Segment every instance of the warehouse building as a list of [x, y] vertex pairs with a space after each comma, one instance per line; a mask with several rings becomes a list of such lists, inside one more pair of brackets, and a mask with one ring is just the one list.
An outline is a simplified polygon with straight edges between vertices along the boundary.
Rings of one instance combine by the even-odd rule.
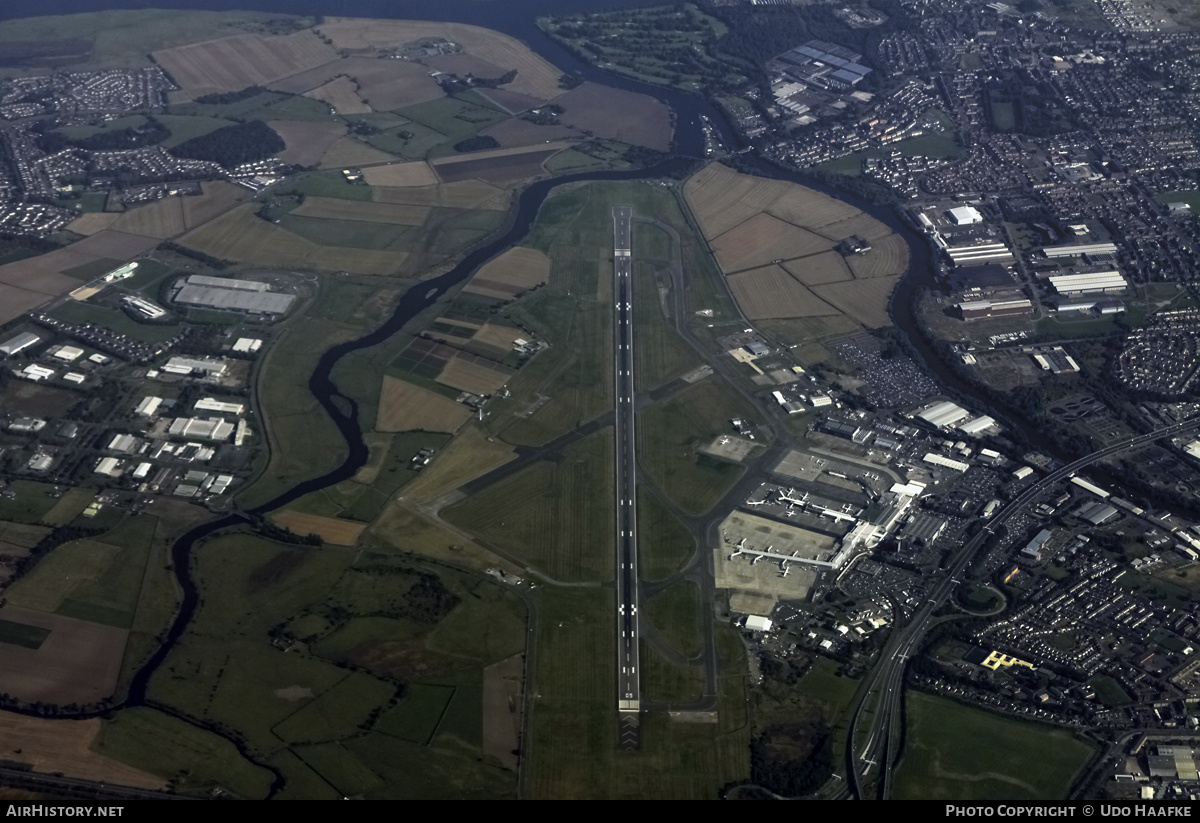
[[172, 298], [175, 303], [259, 314], [278, 315], [284, 314], [295, 300], [295, 295], [272, 292], [268, 283], [211, 277], [200, 275], [190, 275]]
[[207, 358], [193, 358], [177, 356], [169, 359], [163, 367], [163, 371], [171, 374], [184, 375], [192, 375], [198, 373], [215, 377], [224, 374], [227, 367], [224, 361]]
[[170, 435], [187, 438], [193, 437], [217, 441], [227, 440], [234, 431], [234, 424], [219, 418], [200, 419], [196, 418], [176, 418], [171, 424], [168, 431]]
[[1081, 244], [1068, 244], [1046, 247], [1042, 250], [1048, 258], [1054, 259], [1084, 256], [1095, 256], [1115, 253], [1117, 249], [1116, 245], [1110, 242]]
[[1020, 316], [1032, 314], [1033, 306], [1030, 300], [1023, 298], [1019, 299], [966, 301], [956, 305], [960, 317], [964, 320], [1009, 316]]
[[957, 226], [976, 224], [981, 223], [983, 220], [981, 213], [973, 207], [968, 205], [950, 209], [946, 214], [951, 223]]
[[938, 428], [944, 428], [949, 427], [970, 416], [970, 412], [954, 403], [947, 401], [943, 401], [934, 404], [925, 410], [918, 412], [916, 416], [934, 426]]
[[969, 464], [961, 461], [954, 460], [938, 454], [930, 452], [923, 457], [923, 461], [932, 465], [951, 469], [961, 473], [967, 471]]
[[1050, 276], [1049, 280], [1053, 288], [1060, 294], [1108, 293], [1122, 291], [1128, 287], [1128, 283], [1118, 270], [1105, 271], [1088, 273]]
[[12, 356], [40, 342], [41, 338], [35, 334], [26, 332], [18, 335], [0, 345], [0, 352], [7, 356]]

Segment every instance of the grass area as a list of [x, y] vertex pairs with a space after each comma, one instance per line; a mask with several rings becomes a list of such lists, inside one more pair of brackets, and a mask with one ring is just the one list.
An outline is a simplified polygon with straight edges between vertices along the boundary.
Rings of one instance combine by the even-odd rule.
[[[672, 378], [685, 373], [702, 364], [700, 357], [683, 339], [674, 328], [671, 316], [674, 296], [667, 275], [659, 278], [651, 264], [639, 261], [634, 268], [634, 321], [636, 341], [635, 379], [638, 391], [649, 391]], [[659, 229], [656, 234], [664, 235]]]
[[693, 658], [701, 653], [703, 642], [701, 623], [702, 617], [699, 590], [696, 584], [688, 580], [680, 580], [650, 598], [645, 604], [647, 616], [664, 641], [684, 657]]
[[601, 12], [564, 17], [540, 18], [537, 24], [552, 37], [601, 67], [643, 81], [697, 92], [710, 83], [735, 84], [745, 80], [716, 50], [716, 42], [727, 30], [723, 22], [700, 11], [693, 3], [661, 6], [617, 12]]
[[539, 696], [531, 712], [525, 748], [526, 787], [529, 798], [571, 798], [686, 799], [714, 798], [721, 787], [748, 777], [749, 732], [745, 722], [745, 653], [722, 669], [719, 724], [674, 722], [666, 713], [642, 714], [642, 751], [632, 756], [619, 752], [617, 716], [613, 709], [616, 653], [613, 626], [615, 603], [611, 589], [539, 587], [539, 631], [536, 682]]
[[424, 745], [430, 742], [454, 693], [454, 687], [450, 686], [423, 684], [415, 684], [408, 692], [402, 702], [382, 717], [378, 727], [380, 731], [398, 738]]
[[669, 498], [687, 512], [700, 515], [709, 510], [743, 473], [743, 467], [696, 454], [695, 447], [707, 443], [715, 436], [727, 430], [729, 419], [736, 417], [753, 417], [753, 408], [730, 387], [714, 380], [704, 380], [663, 402], [643, 410], [638, 417], [638, 438], [643, 464], [647, 472]]
[[556, 579], [569, 581], [610, 580], [613, 574], [612, 517], [612, 429], [605, 429], [568, 448], [558, 462], [538, 462], [441, 512], [448, 522], [481, 535]]
[[1200, 565], [1192, 565], [1162, 573], [1165, 580], [1173, 585], [1186, 589], [1191, 592], [1200, 594]]
[[990, 103], [990, 114], [995, 128], [1000, 131], [1012, 131], [1015, 127], [1015, 116], [1014, 105], [1012, 101], [1002, 100], [992, 100]]
[[27, 480], [14, 480], [6, 486], [5, 491], [11, 493], [0, 497], [0, 520], [9, 520], [21, 523], [41, 523], [44, 515], [52, 509], [57, 502], [57, 498], [52, 496], [54, 486]]
[[1088, 680], [1088, 684], [1095, 692], [1098, 699], [1107, 707], [1117, 707], [1129, 704], [1131, 700], [1116, 680], [1106, 675], [1096, 675]]
[[52, 316], [63, 321], [78, 324], [94, 324], [128, 336], [133, 339], [145, 342], [158, 342], [174, 336], [178, 331], [178, 326], [171, 324], [155, 324], [138, 322], [123, 311], [67, 299], [48, 312]]
[[425, 159], [434, 148], [448, 142], [446, 135], [434, 129], [419, 123], [406, 121], [403, 125], [366, 136], [364, 141], [376, 148], [405, 159]]
[[357, 201], [372, 201], [372, 189], [368, 186], [349, 183], [340, 171], [311, 172], [298, 179], [286, 190], [290, 192], [295, 191], [309, 196], [326, 197]]
[[653, 646], [643, 639], [640, 644], [639, 656], [641, 668], [641, 682], [643, 698], [669, 704], [695, 701], [702, 697], [704, 684], [703, 670], [698, 666], [682, 666], [668, 659]]
[[1167, 605], [1173, 608], [1184, 610], [1190, 609], [1197, 596], [1195, 592], [1185, 587], [1161, 578], [1133, 572], [1126, 572], [1116, 579], [1116, 583], [1124, 588], [1139, 592], [1154, 599], [1162, 601]]
[[[507, 119], [508, 115], [489, 105], [477, 94], [465, 96], [444, 97], [397, 110], [397, 114], [417, 124], [443, 135], [443, 141], [447, 143], [458, 142], [474, 135], [483, 129]], [[444, 154], [454, 154], [448, 147]]]
[[[353, 338], [357, 334], [343, 325], [306, 317], [303, 322], [291, 326], [276, 342], [260, 363], [259, 378], [261, 408], [271, 439], [270, 463], [256, 481], [236, 495], [241, 506], [254, 506], [272, 499], [303, 479], [315, 477], [340, 465], [345, 455], [344, 439], [309, 390], [307, 381], [325, 347]], [[285, 448], [285, 444], [309, 443], [306, 449]], [[320, 345], [312, 346], [311, 341], [320, 341]]]
[[51, 632], [44, 628], [6, 620], [0, 620], [0, 644], [9, 644], [35, 650], [39, 648]]
[[647, 581], [662, 580], [682, 568], [692, 556], [696, 547], [696, 540], [683, 524], [653, 495], [643, 488], [638, 488], [638, 513], [637, 517], [638, 533], [639, 574]]
[[1045, 800], [1065, 798], [1074, 777], [1092, 755], [1092, 747], [1066, 732], [994, 715], [944, 698], [910, 692], [907, 709], [909, 731], [906, 752], [894, 778], [894, 796], [899, 799], [976, 800]]
[[164, 713], [147, 708], [134, 708], [121, 711], [104, 723], [92, 747], [99, 753], [173, 781], [182, 794], [203, 795], [218, 787], [244, 798], [263, 798], [270, 787], [272, 776], [269, 770], [255, 765], [241, 756], [232, 743], [217, 735]]
[[1164, 204], [1175, 203], [1179, 202], [1186, 203], [1191, 207], [1191, 213], [1194, 215], [1200, 215], [1200, 189], [1192, 189], [1188, 190], [1183, 190], [1157, 193], [1154, 197], [1157, 202]]
[[[203, 606], [148, 687], [151, 699], [191, 716], [235, 730], [245, 741], [251, 756], [280, 768], [286, 781], [279, 797], [329, 798], [353, 789], [369, 799], [400, 797], [506, 797], [515, 791], [515, 777], [482, 754], [478, 729], [482, 727], [482, 667], [520, 651], [524, 642], [524, 611], [504, 587], [487, 580], [440, 571], [436, 577], [415, 567], [403, 554], [286, 546], [244, 533], [230, 533], [206, 542], [195, 558]], [[403, 702], [401, 683], [427, 683], [441, 676], [456, 685], [445, 719], [453, 733], [420, 736], [422, 718], [411, 711], [432, 703], [422, 697], [416, 705]], [[271, 643], [274, 636], [294, 637], [300, 643], [287, 652]]]

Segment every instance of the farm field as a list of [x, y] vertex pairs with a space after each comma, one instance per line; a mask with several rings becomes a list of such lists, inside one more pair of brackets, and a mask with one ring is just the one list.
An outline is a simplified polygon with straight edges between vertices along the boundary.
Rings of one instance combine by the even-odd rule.
[[331, 39], [337, 49], [365, 50], [418, 40], [425, 37], [443, 37], [463, 46], [468, 54], [493, 64], [518, 71], [516, 77], [506, 89], [543, 100], [553, 99], [562, 93], [559, 85], [560, 71], [515, 39], [495, 31], [465, 24], [393, 20], [380, 20], [328, 17], [315, 30]]
[[[194, 42], [200, 39], [226, 36], [233, 32], [290, 32], [311, 23], [311, 19], [270, 13], [245, 11], [230, 12], [141, 9], [119, 10], [7, 20], [0, 29], [0, 41], [47, 41], [85, 37], [91, 42], [92, 49], [86, 59], [71, 66], [74, 70], [96, 70], [147, 66], [153, 64], [147, 55], [151, 52]], [[5, 73], [20, 73], [21, 69], [8, 69]]]
[[429, 207], [357, 201], [322, 197], [308, 197], [300, 206], [293, 210], [290, 214], [308, 217], [338, 220], [346, 220], [412, 226], [422, 225], [428, 217], [430, 211]]
[[498, 299], [507, 300], [547, 282], [550, 272], [550, 259], [539, 250], [516, 245], [482, 266], [469, 281], [464, 291]]
[[381, 393], [376, 429], [385, 432], [416, 430], [453, 433], [473, 415], [468, 407], [450, 398], [403, 380], [384, 375]]
[[[907, 749], [894, 777], [894, 796], [899, 799], [916, 798], [946, 800], [1048, 800], [1065, 798], [1074, 777], [1092, 756], [1093, 748], [1066, 732], [999, 716], [940, 697], [910, 692], [908, 698], [909, 735]], [[1038, 769], [1027, 768], [1032, 759], [1038, 763]]]
[[182, 720], [149, 708], [125, 709], [104, 722], [92, 746], [98, 754], [154, 775], [161, 781], [174, 780], [180, 793], [187, 795], [202, 795], [219, 786], [243, 798], [263, 797], [270, 787], [272, 776], [268, 770], [255, 765], [241, 756], [233, 744], [221, 737]]
[[313, 91], [336, 82], [346, 84], [360, 104], [366, 103], [363, 112], [343, 112], [349, 114], [364, 113], [372, 111], [389, 111], [443, 97], [444, 92], [423, 65], [405, 60], [388, 60], [365, 56], [352, 56], [321, 65], [307, 71], [292, 75], [271, 85], [272, 89], [289, 93], [314, 96]]
[[403, 163], [395, 163], [386, 165], [369, 167], [363, 170], [364, 179], [370, 186], [397, 187], [419, 187], [437, 184], [438, 180], [427, 162], [422, 160]]
[[304, 93], [304, 96], [327, 103], [339, 115], [350, 115], [370, 113], [373, 109], [364, 102], [358, 91], [358, 85], [349, 77], [339, 76], [318, 87]]
[[670, 148], [672, 135], [671, 111], [668, 107], [653, 97], [589, 82], [585, 83], [556, 98], [554, 102], [564, 110], [559, 119], [560, 124], [579, 131], [588, 132], [598, 137], [650, 148], [659, 151], [666, 151]]
[[166, 781], [161, 777], [127, 765], [93, 750], [91, 746], [101, 730], [101, 719], [67, 722], [24, 716], [5, 712], [0, 714], [0, 761], [26, 764], [38, 772], [47, 773], [61, 772], [77, 778], [115, 785], [157, 790], [164, 788]]
[[335, 122], [274, 120], [267, 124], [284, 140], [286, 149], [277, 156], [285, 162], [305, 166], [314, 166], [319, 164], [329, 148], [346, 134], [346, 128], [342, 123]]
[[164, 68], [182, 89], [181, 98], [190, 99], [207, 94], [236, 91], [254, 85], [264, 86], [279, 79], [337, 59], [338, 53], [308, 29], [288, 35], [269, 37], [252, 34], [244, 34], [152, 52], [155, 62]]
[[277, 525], [290, 530], [297, 535], [305, 536], [311, 534], [316, 534], [330, 544], [353, 547], [366, 524], [301, 512], [290, 509], [284, 509], [271, 515], [271, 520]]
[[[714, 162], [692, 176], [684, 186], [684, 194], [729, 281], [729, 285], [747, 318], [762, 320], [805, 318], [839, 314], [872, 329], [891, 325], [886, 309], [895, 283], [908, 267], [908, 245], [881, 223], [846, 203], [797, 185], [743, 175]], [[853, 236], [869, 242], [873, 249], [863, 254], [845, 254], [833, 250], [836, 244]]]
[[774, 260], [788, 260], [805, 257], [831, 249], [834, 244], [828, 239], [785, 222], [765, 213], [760, 213], [712, 240], [712, 247], [723, 270], [728, 274], [769, 263]]
[[406, 253], [319, 245], [291, 232], [257, 218], [252, 214], [253, 206], [246, 204], [180, 238], [180, 244], [219, 258], [258, 265], [340, 270], [364, 274], [394, 274], [405, 261]]
[[547, 145], [522, 147], [481, 152], [433, 161], [433, 169], [443, 182], [452, 183], [476, 178], [497, 185], [509, 184], [544, 173], [543, 162], [567, 146], [552, 143]]
[[[321, 157], [319, 167], [323, 169], [365, 166], [376, 164], [395, 163], [397, 156], [370, 145], [353, 136], [347, 135], [331, 143]], [[369, 199], [369, 193], [361, 199]]]
[[0, 609], [0, 624], [44, 631], [44, 638], [35, 645], [14, 642], [9, 631], [0, 637], [4, 650], [5, 665], [0, 672], [0, 690], [26, 703], [90, 704], [109, 698], [115, 691], [128, 634], [126, 630], [54, 614], [7, 605]]
[[546, 124], [542, 126], [520, 118], [511, 118], [500, 123], [486, 128], [480, 132], [481, 135], [491, 137], [499, 143], [501, 148], [509, 148], [544, 144], [550, 141], [559, 141], [584, 138], [583, 132], [563, 125]]
[[838, 309], [829, 304], [778, 265], [771, 265], [762, 268], [740, 272], [727, 278], [730, 289], [748, 318], [755, 320], [783, 317], [788, 318], [829, 315], [838, 313]]

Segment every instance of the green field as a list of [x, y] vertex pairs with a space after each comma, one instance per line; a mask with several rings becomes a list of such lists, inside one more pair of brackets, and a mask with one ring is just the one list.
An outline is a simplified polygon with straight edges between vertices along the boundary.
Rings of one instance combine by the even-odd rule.
[[700, 699], [703, 695], [704, 681], [703, 670], [698, 666], [682, 665], [675, 661], [670, 660], [654, 646], [643, 639], [640, 646], [639, 657], [641, 668], [641, 683], [643, 699], [671, 705], [692, 702]]
[[734, 85], [745, 80], [717, 51], [716, 42], [726, 31], [726, 26], [718, 19], [703, 13], [693, 3], [638, 9], [626, 12], [599, 12], [568, 17], [540, 18], [537, 23], [543, 30], [587, 59], [607, 69], [646, 82], [676, 87], [689, 91], [698, 91], [711, 84]]
[[368, 202], [372, 200], [372, 189], [368, 186], [349, 183], [340, 171], [311, 172], [297, 179], [294, 184], [289, 186], [286, 192], [296, 192], [315, 197], [325, 197]]
[[[638, 260], [634, 270], [634, 320], [636, 341], [635, 382], [638, 391], [649, 391], [670, 379], [683, 374], [702, 364], [700, 357], [680, 336], [673, 326], [673, 289], [668, 290], [670, 281], [667, 276], [657, 277], [654, 264]], [[656, 235], [664, 236], [661, 231], [655, 230]]]
[[269, 770], [255, 765], [241, 756], [233, 744], [221, 737], [182, 720], [148, 708], [134, 708], [121, 711], [105, 722], [93, 748], [99, 753], [172, 780], [181, 793], [199, 795], [218, 787], [244, 798], [263, 797], [270, 787], [272, 776]]
[[662, 580], [682, 568], [692, 556], [696, 548], [696, 540], [663, 503], [643, 486], [638, 488], [638, 524], [639, 561], [638, 565], [639, 575], [646, 581]]
[[443, 511], [445, 520], [478, 534], [559, 581], [606, 581], [612, 578], [615, 553], [612, 542], [613, 502], [611, 429], [602, 430], [564, 451], [561, 461], [536, 463]]
[[5, 487], [6, 494], [0, 497], [0, 519], [33, 524], [42, 522], [42, 518], [57, 502], [57, 498], [51, 496], [54, 486], [27, 480], [14, 480]]
[[526, 748], [526, 797], [535, 798], [712, 799], [724, 785], [746, 779], [749, 773], [749, 732], [745, 712], [745, 657], [735, 636], [738, 654], [722, 656], [719, 723], [680, 723], [663, 713], [642, 714], [642, 750], [633, 756], [619, 752], [617, 719], [612, 703], [616, 679], [614, 634], [615, 604], [611, 589], [538, 587], [540, 626], [536, 680], [539, 695], [530, 717]]
[[648, 619], [663, 641], [678, 653], [689, 659], [697, 657], [702, 649], [703, 641], [701, 621], [702, 615], [698, 586], [688, 580], [680, 580], [647, 600], [644, 605]]
[[[254, 483], [238, 491], [237, 498], [240, 505], [251, 506], [266, 502], [292, 487], [297, 481], [322, 474], [339, 465], [345, 457], [344, 439], [309, 390], [307, 381], [325, 347], [358, 336], [343, 325], [309, 317], [303, 324], [290, 326], [259, 362], [259, 397], [265, 428], [271, 443], [270, 462]], [[285, 447], [295, 443], [307, 443], [310, 447], [302, 450]], [[319, 340], [323, 345], [311, 346], [312, 340]]]
[[[442, 135], [442, 142], [449, 144], [456, 143], [474, 135], [487, 127], [508, 119], [509, 115], [488, 104], [482, 96], [472, 92], [460, 95], [440, 98], [398, 110], [398, 114], [406, 119]], [[434, 151], [434, 155], [455, 153], [447, 144], [444, 151]], [[407, 124], [403, 129], [412, 130]]]
[[1049, 800], [1065, 798], [1075, 776], [1093, 754], [1093, 748], [1067, 732], [988, 713], [944, 698], [917, 693], [908, 694], [906, 751], [893, 779], [895, 799], [980, 800]]
[[62, 321], [78, 324], [95, 324], [143, 342], [158, 342], [175, 336], [178, 332], [178, 326], [174, 324], [155, 324], [138, 322], [123, 311], [72, 300], [65, 300], [47, 313]]
[[1097, 697], [1105, 707], [1117, 707], [1126, 705], [1131, 702], [1129, 697], [1116, 680], [1106, 675], [1096, 675], [1088, 680], [1088, 685], [1094, 689]]
[[752, 406], [731, 388], [712, 379], [707, 379], [640, 413], [638, 419], [638, 440], [644, 466], [649, 475], [672, 501], [690, 514], [701, 514], [709, 510], [743, 473], [742, 467], [696, 454], [695, 449], [728, 429], [730, 419], [736, 417], [753, 417]]
[[1188, 190], [1184, 190], [1165, 192], [1161, 192], [1155, 195], [1155, 199], [1160, 203], [1165, 204], [1180, 202], [1187, 203], [1191, 208], [1192, 215], [1200, 215], [1200, 189], [1192, 189]]
[[[354, 791], [369, 799], [399, 798], [508, 797], [515, 791], [515, 776], [480, 751], [483, 719], [482, 667], [522, 650], [525, 628], [522, 607], [498, 583], [441, 571], [435, 576], [415, 567], [402, 554], [291, 547], [236, 532], [207, 541], [196, 552], [196, 570], [203, 604], [191, 625], [149, 685], [150, 700], [243, 737], [250, 757], [279, 769], [285, 782], [277, 797], [333, 798]], [[137, 763], [136, 746], [166, 746], [153, 729], [134, 727], [113, 756]], [[150, 770], [170, 777], [190, 753], [170, 750]], [[265, 786], [246, 788], [245, 796], [263, 797]], [[440, 702], [439, 718], [430, 726], [427, 712]], [[297, 642], [289, 648], [271, 642], [274, 637]], [[432, 677], [453, 684], [425, 683]]]
[[0, 619], [0, 643], [20, 646], [30, 649], [38, 649], [49, 635], [51, 630], [40, 627]]

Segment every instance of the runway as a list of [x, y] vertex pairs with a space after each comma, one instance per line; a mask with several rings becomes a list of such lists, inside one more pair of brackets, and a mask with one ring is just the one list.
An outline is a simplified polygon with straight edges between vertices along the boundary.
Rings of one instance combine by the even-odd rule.
[[632, 750], [640, 748], [640, 684], [636, 498], [636, 428], [634, 394], [634, 332], [632, 312], [631, 206], [618, 206], [613, 208], [614, 238], [614, 328], [615, 472], [617, 572], [618, 691], [619, 735], [621, 748]]

